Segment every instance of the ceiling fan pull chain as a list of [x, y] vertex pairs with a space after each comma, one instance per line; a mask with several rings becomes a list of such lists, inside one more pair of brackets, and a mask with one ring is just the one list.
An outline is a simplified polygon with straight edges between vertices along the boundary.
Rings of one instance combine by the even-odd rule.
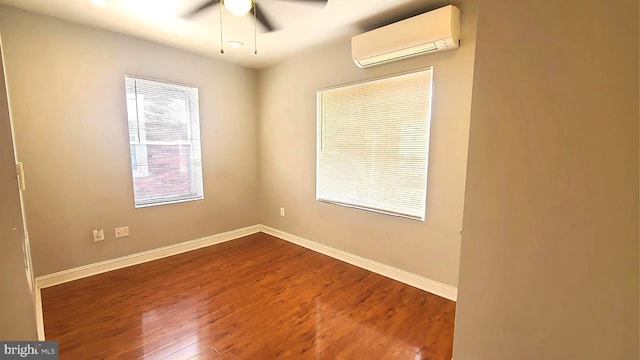
[[219, 7], [220, 25], [220, 53], [223, 54], [224, 54], [224, 50], [223, 45], [224, 44], [223, 39], [223, 30], [222, 11], [222, 6]]
[[255, 1], [253, 1], [253, 5], [254, 9], [253, 14], [254, 12], [254, 54], [258, 55], [257, 54], [257, 22], [256, 20], [257, 16], [257, 12], [258, 10]]

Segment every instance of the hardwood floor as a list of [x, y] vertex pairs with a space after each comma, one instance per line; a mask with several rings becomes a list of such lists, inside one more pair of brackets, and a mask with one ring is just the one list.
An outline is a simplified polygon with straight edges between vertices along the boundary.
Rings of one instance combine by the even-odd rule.
[[229, 242], [44, 289], [42, 295], [46, 339], [59, 341], [60, 359], [214, 359], [225, 360], [248, 359], [414, 359], [451, 360], [455, 303], [442, 298], [264, 234], [260, 233]]

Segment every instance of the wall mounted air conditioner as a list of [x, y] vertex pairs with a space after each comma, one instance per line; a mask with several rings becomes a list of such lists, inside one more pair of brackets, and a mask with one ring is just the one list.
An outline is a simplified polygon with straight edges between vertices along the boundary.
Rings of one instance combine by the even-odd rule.
[[360, 67], [367, 67], [432, 52], [454, 49], [459, 48], [460, 18], [460, 10], [452, 5], [434, 10], [352, 37], [352, 56], [356, 65]]

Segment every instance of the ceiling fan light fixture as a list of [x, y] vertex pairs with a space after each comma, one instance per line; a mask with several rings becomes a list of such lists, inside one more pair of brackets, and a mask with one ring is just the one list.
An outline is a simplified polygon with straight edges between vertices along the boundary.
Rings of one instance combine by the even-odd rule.
[[232, 47], [237, 48], [238, 48], [243, 46], [244, 44], [242, 42], [238, 41], [229, 41], [226, 43]]
[[234, 15], [237, 16], [241, 16], [247, 14], [251, 10], [252, 6], [252, 0], [224, 0], [223, 3], [226, 9]]

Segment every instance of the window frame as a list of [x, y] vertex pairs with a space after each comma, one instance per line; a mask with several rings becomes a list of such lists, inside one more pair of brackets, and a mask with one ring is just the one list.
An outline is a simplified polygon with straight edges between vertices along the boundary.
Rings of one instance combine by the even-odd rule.
[[[128, 74], [124, 74], [125, 91], [129, 145], [132, 179], [134, 202], [134, 208], [140, 208], [201, 200], [204, 200], [204, 175], [202, 169], [202, 147], [200, 131], [200, 114], [199, 87], [195, 85]], [[142, 115], [143, 126], [140, 126], [140, 113], [144, 113], [139, 103], [144, 100], [139, 98], [140, 94], [136, 93], [136, 113], [137, 129], [142, 131], [137, 136], [137, 143], [132, 143], [129, 124], [129, 110], [127, 84], [128, 79], [157, 83], [161, 85], [179, 86], [184, 88], [185, 100], [185, 107], [188, 114], [187, 135], [188, 141], [161, 141], [147, 140], [146, 133], [146, 121]], [[150, 176], [147, 149], [151, 145], [165, 145], [188, 146], [189, 159], [188, 166], [190, 192], [179, 195], [158, 196], [139, 201], [136, 200], [135, 191], [135, 179]], [[137, 151], [136, 158], [137, 171], [133, 169], [133, 155], [131, 151], [131, 146], [144, 147], [147, 158], [139, 164]], [[195, 115], [190, 111], [194, 99], [197, 105]], [[199, 165], [198, 171], [200, 178], [198, 182], [197, 173], [193, 169], [193, 165]], [[194, 163], [193, 158], [196, 151], [199, 161]], [[195, 96], [192, 96], [187, 88], [195, 90]], [[195, 125], [197, 136], [192, 138]], [[198, 146], [193, 145], [196, 140]], [[193, 120], [197, 122], [194, 126]]]
[[[315, 189], [316, 201], [324, 203], [330, 204], [398, 217], [414, 220], [425, 221], [427, 209], [428, 182], [429, 168], [428, 164], [430, 152], [431, 142], [430, 138], [433, 108], [434, 66], [428, 66], [403, 72], [386, 75], [338, 85], [325, 88], [318, 89], [316, 93], [316, 164]], [[423, 73], [429, 71], [429, 79], [428, 98], [429, 96], [427, 119], [427, 139], [425, 161], [424, 190], [424, 206], [420, 216], [414, 216], [409, 214], [378, 208], [325, 199], [320, 198], [319, 188], [320, 178], [320, 157], [322, 148], [324, 144], [322, 96], [322, 92], [362, 85], [408, 75]]]

